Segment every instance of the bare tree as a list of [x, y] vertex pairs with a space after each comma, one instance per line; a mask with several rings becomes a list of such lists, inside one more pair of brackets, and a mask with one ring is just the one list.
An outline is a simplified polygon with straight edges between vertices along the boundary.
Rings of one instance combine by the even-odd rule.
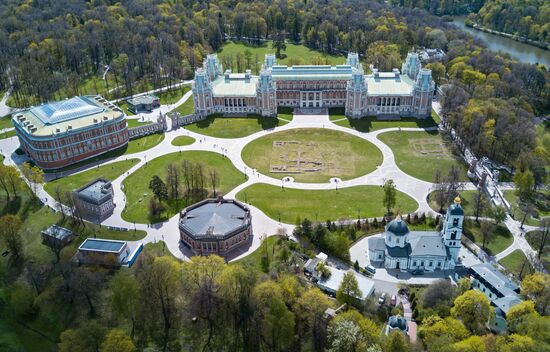
[[486, 249], [486, 244], [488, 243], [494, 238], [495, 226], [492, 222], [486, 221], [485, 221], [481, 223], [480, 230], [480, 235], [482, 239], [482, 247], [485, 251]]
[[56, 208], [62, 215], [62, 221], [65, 221], [66, 216], [65, 209], [64, 204], [63, 206], [64, 200], [64, 194], [60, 185], [57, 185], [54, 190], [54, 194], [53, 197], [56, 202]]
[[439, 207], [439, 212], [443, 212], [443, 208], [446, 204], [447, 200], [447, 186], [445, 182], [444, 183], [441, 172], [438, 168], [434, 174], [434, 178], [433, 183], [435, 184], [433, 193], [434, 195], [434, 200], [437, 204]]
[[213, 193], [213, 197], [216, 197], [216, 188], [219, 184], [219, 177], [218, 173], [215, 169], [211, 169], [209, 172], [210, 182], [212, 187]]
[[483, 191], [482, 187], [478, 187], [477, 193], [476, 194], [474, 198], [474, 206], [475, 210], [476, 222], [479, 222], [479, 218], [480, 214], [484, 212], [485, 210], [489, 205]]
[[535, 236], [535, 244], [537, 248], [537, 256], [540, 261], [543, 254], [550, 249], [550, 218], [542, 218], [540, 229], [538, 233], [540, 236]]
[[179, 200], [179, 186], [181, 181], [180, 178], [180, 172], [178, 168], [173, 164], [169, 164], [166, 168], [167, 172], [166, 183], [168, 186], [169, 197], [174, 199]]

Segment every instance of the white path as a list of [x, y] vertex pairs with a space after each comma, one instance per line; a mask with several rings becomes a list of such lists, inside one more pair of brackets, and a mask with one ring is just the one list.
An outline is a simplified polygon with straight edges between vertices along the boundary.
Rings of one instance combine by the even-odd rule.
[[[378, 135], [391, 131], [424, 131], [420, 128], [391, 128], [365, 133], [337, 125], [330, 121], [327, 114], [319, 115], [295, 115], [291, 123], [269, 130], [264, 130], [242, 138], [228, 139], [205, 136], [182, 128], [165, 133], [165, 139], [158, 145], [146, 151], [123, 156], [100, 162], [104, 165], [136, 157], [140, 161], [121, 176], [112, 181], [115, 192], [115, 201], [116, 205], [114, 213], [101, 224], [105, 225], [146, 231], [147, 235], [139, 242], [147, 243], [163, 240], [172, 254], [179, 258], [185, 259], [190, 254], [180, 247], [178, 226], [179, 214], [164, 222], [156, 224], [131, 223], [122, 219], [122, 212], [125, 207], [126, 201], [122, 185], [124, 179], [153, 159], [173, 152], [194, 150], [215, 152], [227, 156], [234, 166], [250, 178], [224, 196], [234, 198], [239, 191], [255, 183], [264, 183], [280, 187], [283, 181], [256, 172], [244, 163], [241, 156], [242, 150], [247, 144], [256, 139], [272, 133], [291, 129], [306, 128], [325, 128], [341, 131], [359, 137], [372, 143], [380, 149], [383, 155], [383, 163], [374, 171], [358, 178], [338, 182], [338, 189], [362, 185], [370, 185], [381, 186], [387, 179], [393, 179], [398, 190], [407, 194], [416, 200], [419, 204], [417, 211], [435, 215], [426, 200], [433, 188], [433, 184], [413, 177], [403, 172], [397, 167], [394, 154], [389, 147], [378, 139]], [[290, 235], [295, 226], [288, 224], [283, 224], [268, 217], [256, 207], [251, 206], [253, 234], [253, 243], [234, 259], [243, 257], [255, 250], [258, 246], [262, 237], [276, 234], [281, 229]], [[18, 141], [16, 137], [0, 140], [0, 152], [6, 156], [5, 164], [21, 164], [26, 159], [13, 153], [18, 146]], [[506, 223], [514, 235], [514, 243], [504, 251], [496, 255], [496, 259], [501, 259], [517, 248], [522, 249], [526, 254], [533, 251], [522, 237], [520, 229], [513, 231], [513, 219], [508, 219]], [[191, 97], [192, 92], [188, 91], [176, 104], [164, 105], [149, 114], [143, 113], [131, 118], [150, 121], [155, 121], [160, 113], [164, 114], [179, 107]], [[336, 183], [313, 183], [285, 182], [284, 187], [289, 188], [315, 190], [335, 189]], [[196, 141], [191, 145], [180, 147], [173, 146], [172, 142], [177, 136], [192, 136]], [[61, 177], [86, 171], [97, 165], [91, 164], [67, 172], [47, 175], [49, 180], [55, 177]], [[37, 194], [48, 206], [55, 208], [57, 202], [40, 186]], [[463, 189], [475, 189], [475, 185], [464, 182]]]

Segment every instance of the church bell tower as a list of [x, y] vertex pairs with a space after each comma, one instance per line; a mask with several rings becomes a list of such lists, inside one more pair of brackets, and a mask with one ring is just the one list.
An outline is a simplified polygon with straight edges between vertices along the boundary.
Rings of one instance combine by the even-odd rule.
[[461, 239], [463, 227], [464, 213], [463, 209], [461, 206], [461, 199], [457, 196], [452, 204], [448, 208], [444, 220], [441, 234], [445, 245], [448, 249], [455, 263], [458, 261], [458, 256], [461, 244]]

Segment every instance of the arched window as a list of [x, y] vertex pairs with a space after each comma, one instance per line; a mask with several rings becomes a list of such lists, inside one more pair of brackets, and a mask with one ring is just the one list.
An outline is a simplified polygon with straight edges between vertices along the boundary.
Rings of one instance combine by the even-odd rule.
[[451, 240], [455, 240], [456, 238], [456, 231], [453, 231], [451, 234]]

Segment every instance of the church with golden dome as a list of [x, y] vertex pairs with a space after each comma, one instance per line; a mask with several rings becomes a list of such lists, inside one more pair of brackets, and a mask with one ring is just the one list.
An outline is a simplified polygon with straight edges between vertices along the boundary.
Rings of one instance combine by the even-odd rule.
[[441, 231], [410, 231], [405, 220], [399, 217], [388, 223], [382, 236], [368, 238], [368, 253], [371, 264], [382, 266], [388, 269], [415, 270], [433, 271], [454, 269], [458, 262], [464, 218], [464, 212], [461, 206], [461, 201], [458, 196], [447, 210]]

